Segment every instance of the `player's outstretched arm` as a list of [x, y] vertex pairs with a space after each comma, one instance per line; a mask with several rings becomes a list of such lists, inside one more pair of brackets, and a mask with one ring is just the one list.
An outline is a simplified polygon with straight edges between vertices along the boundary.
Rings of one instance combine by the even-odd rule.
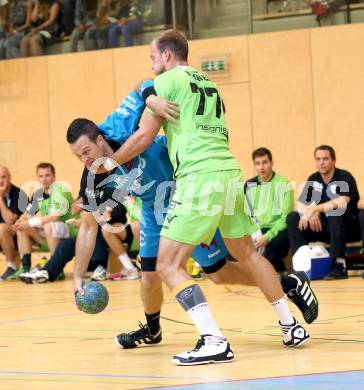
[[86, 272], [93, 252], [95, 247], [95, 243], [98, 229], [98, 225], [92, 214], [92, 213], [83, 211], [81, 218], [81, 225], [77, 236], [76, 245], [76, 252], [74, 269], [73, 273], [74, 285], [74, 292], [79, 291], [83, 296], [83, 291], [82, 287], [83, 283], [83, 278]]
[[[129, 161], [133, 158], [137, 156], [145, 150], [151, 145], [161, 126], [162, 126], [163, 118], [152, 114], [146, 111], [145, 117], [141, 126], [116, 152], [112, 155], [110, 160], [114, 160], [116, 162], [120, 165], [124, 164]], [[107, 169], [111, 170], [115, 166], [108, 166]]]

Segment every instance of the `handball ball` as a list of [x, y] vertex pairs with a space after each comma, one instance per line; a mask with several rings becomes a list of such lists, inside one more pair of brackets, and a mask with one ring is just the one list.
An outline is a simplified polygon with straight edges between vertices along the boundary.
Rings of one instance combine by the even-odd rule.
[[86, 313], [91, 314], [95, 314], [99, 313], [105, 309], [108, 303], [109, 299], [109, 295], [107, 289], [101, 283], [97, 282], [88, 282], [83, 285], [84, 295], [81, 295], [78, 291], [76, 294], [76, 303], [80, 310]]

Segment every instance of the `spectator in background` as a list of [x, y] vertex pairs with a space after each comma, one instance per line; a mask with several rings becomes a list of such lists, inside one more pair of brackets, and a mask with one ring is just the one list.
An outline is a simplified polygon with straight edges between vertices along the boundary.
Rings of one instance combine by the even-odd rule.
[[88, 50], [105, 49], [109, 47], [108, 40], [108, 33], [112, 23], [117, 21], [120, 17], [123, 3], [124, 0], [100, 0], [99, 6], [97, 14], [97, 18], [95, 24], [88, 30], [87, 45]]
[[260, 230], [260, 234], [255, 241], [255, 246], [271, 263], [279, 274], [287, 271], [283, 260], [287, 255], [289, 250], [289, 240], [286, 220], [289, 213], [293, 211], [294, 207], [294, 196], [290, 183], [287, 178], [273, 171], [273, 163], [271, 151], [263, 147], [257, 149], [253, 152], [252, 157], [257, 176], [248, 180], [245, 184], [245, 195], [250, 215], [255, 219]]
[[0, 280], [5, 280], [15, 273], [16, 269], [15, 258], [15, 243], [16, 235], [13, 226], [16, 221], [25, 209], [28, 199], [25, 193], [11, 183], [11, 176], [8, 167], [0, 166], [0, 246], [5, 256], [7, 263], [7, 270], [1, 275]]
[[[92, 40], [93, 32], [90, 33], [90, 28], [95, 24], [96, 20], [97, 10], [98, 4], [98, 0], [76, 0], [75, 21], [75, 26], [70, 37], [70, 52], [77, 52], [78, 41], [84, 37], [85, 39], [85, 50], [91, 50], [95, 48]], [[88, 46], [91, 41], [91, 47]]]
[[5, 30], [5, 52], [6, 58], [10, 59], [15, 58], [19, 58], [21, 54], [20, 51], [20, 47], [21, 41], [25, 35], [29, 32], [31, 24], [31, 14], [33, 6], [32, 0], [8, 0], [8, 21]]
[[28, 272], [31, 267], [31, 261], [32, 243], [35, 242], [41, 246], [41, 250], [48, 250], [53, 254], [61, 239], [75, 236], [77, 232], [77, 228], [68, 225], [64, 222], [72, 217], [70, 206], [73, 202], [73, 198], [70, 192], [63, 184], [55, 182], [55, 169], [53, 165], [49, 163], [40, 163], [37, 167], [37, 178], [43, 187], [33, 194], [31, 205], [27, 209], [29, 216], [18, 220], [14, 225], [17, 233], [19, 251], [21, 256], [23, 268], [19, 273]]
[[345, 10], [346, 16], [346, 23], [351, 23], [351, 13], [349, 5], [353, 3], [359, 3], [361, 0], [309, 0], [313, 14], [317, 15], [316, 19], [319, 26], [327, 26], [331, 25], [338, 24], [338, 20], [337, 15], [339, 10]]
[[143, 27], [143, 13], [142, 6], [140, 1], [123, 1], [123, 6], [117, 22], [111, 24], [108, 31], [109, 47], [111, 48], [115, 48], [119, 47], [119, 39], [120, 35], [123, 35], [125, 47], [134, 46], [134, 40], [133, 35], [142, 31]]
[[293, 254], [302, 246], [315, 241], [330, 243], [330, 254], [332, 261], [332, 270], [324, 279], [343, 279], [348, 277], [346, 268], [345, 249], [346, 243], [360, 240], [360, 230], [358, 220], [358, 205], [359, 195], [355, 179], [349, 172], [336, 167], [336, 156], [335, 151], [331, 146], [322, 145], [315, 148], [314, 155], [317, 171], [309, 177], [303, 190], [299, 197], [297, 207], [298, 212], [291, 213], [287, 218], [290, 243]]
[[60, 35], [61, 17], [60, 11], [61, 9], [61, 5], [60, 0], [34, 0], [34, 7], [31, 14], [31, 29], [29, 33], [22, 38], [20, 48], [22, 57], [27, 57], [31, 55], [35, 56], [43, 54], [43, 48], [45, 44], [53, 41]]

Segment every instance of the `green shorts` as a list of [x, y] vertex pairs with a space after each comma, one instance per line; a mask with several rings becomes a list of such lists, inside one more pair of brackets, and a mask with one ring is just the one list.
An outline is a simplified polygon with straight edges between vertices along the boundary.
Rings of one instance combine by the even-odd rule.
[[178, 179], [176, 183], [176, 189], [161, 232], [161, 236], [183, 243], [195, 245], [202, 243], [209, 244], [218, 227], [223, 238], [239, 238], [253, 233], [256, 229], [254, 222], [244, 211], [244, 199], [243, 182], [240, 169], [224, 171], [194, 174], [188, 175]]

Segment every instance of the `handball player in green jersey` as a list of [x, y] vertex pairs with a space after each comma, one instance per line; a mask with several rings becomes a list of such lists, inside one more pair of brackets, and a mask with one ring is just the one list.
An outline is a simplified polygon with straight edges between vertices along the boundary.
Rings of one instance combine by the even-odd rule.
[[180, 115], [177, 123], [167, 121], [150, 111], [146, 113], [141, 127], [113, 155], [108, 169], [112, 169], [112, 159], [120, 165], [137, 156], [152, 143], [160, 128], [163, 127], [168, 142], [168, 153], [174, 169], [176, 188], [161, 234], [157, 265], [157, 271], [162, 279], [173, 292], [178, 301], [191, 318], [200, 333], [200, 337], [195, 348], [190, 351], [175, 355], [172, 360], [177, 365], [191, 365], [228, 362], [234, 359], [234, 355], [229, 344], [221, 332], [214, 319], [201, 289], [186, 272], [185, 263], [197, 244], [204, 243], [209, 244], [218, 227], [230, 254], [244, 267], [250, 272], [258, 286], [276, 311], [283, 334], [283, 343], [288, 346], [299, 346], [309, 339], [309, 335], [291, 314], [285, 295], [272, 265], [256, 251], [250, 237], [256, 228], [244, 210], [243, 183], [241, 171], [229, 147], [224, 105], [216, 85], [203, 74], [188, 65], [188, 43], [184, 36], [177, 31], [167, 30], [151, 42], [152, 69], [157, 76], [153, 84], [158, 97], [179, 104]]

